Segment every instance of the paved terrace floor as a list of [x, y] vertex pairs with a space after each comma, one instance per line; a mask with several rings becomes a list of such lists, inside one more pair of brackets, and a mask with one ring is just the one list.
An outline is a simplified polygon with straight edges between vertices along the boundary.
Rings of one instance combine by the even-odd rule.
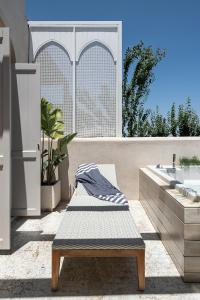
[[50, 289], [51, 263], [51, 244], [58, 226], [62, 217], [65, 206], [63, 202], [56, 211], [39, 217], [31, 218], [17, 218], [13, 223], [12, 235], [13, 237], [12, 253], [5, 255], [0, 255], [0, 299], [94, 299], [98, 300], [123, 299], [185, 299], [189, 300], [194, 299], [200, 299], [200, 284], [187, 284], [183, 282], [170, 257], [167, 253], [163, 245], [150, 222], [139, 201], [130, 202], [131, 210], [139, 230], [144, 238], [146, 245], [146, 288], [144, 292], [137, 291], [137, 278], [135, 258], [84, 258], [64, 259], [61, 270], [59, 291], [53, 293]]

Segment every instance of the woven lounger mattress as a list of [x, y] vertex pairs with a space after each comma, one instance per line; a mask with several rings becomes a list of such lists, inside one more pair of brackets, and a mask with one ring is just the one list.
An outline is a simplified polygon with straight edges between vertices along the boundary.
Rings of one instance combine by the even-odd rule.
[[74, 196], [64, 216], [53, 243], [53, 249], [137, 249], [143, 249], [145, 246], [140, 234], [139, 234], [132, 216], [127, 207], [100, 200], [90, 196]]

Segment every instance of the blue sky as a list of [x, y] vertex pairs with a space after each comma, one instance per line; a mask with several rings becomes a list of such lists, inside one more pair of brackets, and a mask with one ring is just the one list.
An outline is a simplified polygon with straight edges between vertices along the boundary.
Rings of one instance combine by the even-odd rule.
[[151, 87], [151, 91], [146, 102], [146, 107], [154, 108], [159, 105], [161, 112], [165, 113], [169, 108], [174, 100], [177, 104], [183, 103], [187, 96], [191, 97], [194, 109], [200, 114], [200, 0], [115, 0], [103, 0], [99, 1], [93, 0], [78, 0], [74, 1], [60, 0], [26, 0], [26, 15], [29, 20], [123, 20], [123, 54], [128, 46], [134, 45], [142, 39], [146, 46], [152, 45], [153, 48], [164, 48], [168, 51], [165, 59], [157, 66], [154, 72], [155, 76], [155, 80]]

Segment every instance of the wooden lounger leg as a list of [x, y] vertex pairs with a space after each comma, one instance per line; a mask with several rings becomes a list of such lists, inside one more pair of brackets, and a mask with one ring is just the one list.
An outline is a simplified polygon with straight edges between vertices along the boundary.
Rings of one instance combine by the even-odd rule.
[[56, 291], [58, 288], [59, 270], [60, 268], [60, 255], [58, 251], [54, 250], [52, 250], [52, 276], [51, 287], [53, 291]]
[[144, 290], [145, 288], [145, 250], [143, 249], [139, 250], [138, 249], [138, 253], [136, 257], [137, 257], [137, 262], [138, 278], [138, 286], [139, 290]]

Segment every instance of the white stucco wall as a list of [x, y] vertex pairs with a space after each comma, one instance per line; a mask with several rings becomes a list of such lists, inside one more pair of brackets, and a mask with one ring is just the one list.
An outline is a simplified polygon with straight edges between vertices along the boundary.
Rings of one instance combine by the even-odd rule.
[[120, 189], [124, 192], [128, 199], [139, 199], [139, 168], [143, 167], [150, 164], [172, 164], [172, 157], [173, 153], [176, 153], [177, 159], [182, 156], [187, 156], [200, 155], [200, 138], [187, 137], [185, 138], [78, 138], [74, 139], [68, 147], [69, 157], [69, 170], [67, 171], [68, 166], [67, 161], [64, 163], [60, 169], [60, 177], [62, 181], [62, 198], [65, 199], [68, 197], [68, 181], [71, 186], [74, 181], [74, 173], [79, 164], [91, 162], [100, 163], [112, 163], [116, 165], [117, 178]]
[[10, 29], [10, 36], [15, 55], [16, 61], [17, 62], [28, 62], [28, 26], [27, 21], [25, 15], [25, 1], [23, 0], [0, 0], [0, 26], [4, 25], [5, 27], [9, 27]]

